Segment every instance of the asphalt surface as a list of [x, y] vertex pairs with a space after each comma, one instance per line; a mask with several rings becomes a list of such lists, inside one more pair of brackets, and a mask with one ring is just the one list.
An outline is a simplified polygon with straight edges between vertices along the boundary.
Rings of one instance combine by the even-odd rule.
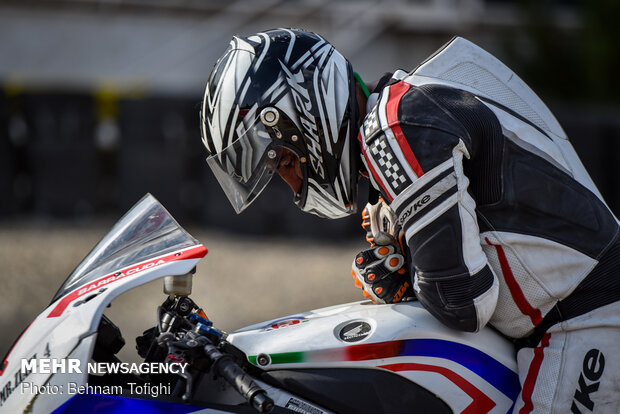
[[[365, 246], [362, 236], [358, 241], [332, 241], [236, 236], [189, 228], [189, 232], [209, 249], [209, 253], [199, 264], [194, 278], [192, 298], [202, 307], [217, 327], [229, 332], [247, 325], [312, 309], [363, 299], [360, 290], [355, 288], [349, 272], [353, 256]], [[0, 288], [2, 292], [0, 304], [0, 358], [4, 355], [20, 332], [46, 307], [62, 282], [108, 230], [107, 225], [86, 226], [71, 224], [29, 223], [0, 223]], [[137, 360], [134, 348], [134, 338], [156, 323], [156, 307], [164, 301], [163, 280], [158, 280], [128, 292], [116, 299], [105, 313], [120, 327], [127, 343], [119, 356], [124, 360]]]

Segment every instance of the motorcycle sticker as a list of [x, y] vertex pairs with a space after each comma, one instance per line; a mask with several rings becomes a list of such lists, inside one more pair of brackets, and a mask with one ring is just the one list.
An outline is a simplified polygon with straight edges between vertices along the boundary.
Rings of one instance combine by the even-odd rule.
[[198, 245], [180, 251], [175, 253], [166, 255], [135, 265], [88, 283], [66, 295], [59, 300], [47, 317], [52, 318], [61, 316], [70, 303], [83, 296], [105, 286], [118, 281], [122, 279], [136, 275], [142, 272], [167, 263], [179, 260], [184, 260], [204, 257], [207, 253], [207, 249], [203, 245]]
[[298, 399], [291, 397], [286, 404], [285, 408], [299, 413], [308, 414], [322, 414], [326, 413], [322, 410]]
[[360, 321], [355, 321], [357, 322], [352, 322], [344, 326], [340, 331], [338, 335], [340, 339], [346, 342], [357, 342], [362, 340], [369, 336], [372, 329], [371, 325], [366, 322]]
[[[276, 353], [268, 355], [271, 365], [345, 361], [386, 360], [399, 357], [427, 357], [447, 360], [460, 365], [483, 379], [511, 400], [514, 401], [520, 390], [520, 384], [517, 374], [497, 360], [483, 352], [465, 344], [440, 339], [426, 338], [410, 339], [375, 343], [355, 344], [341, 348], [321, 349], [312, 351]], [[405, 363], [394, 362], [378, 366], [395, 372], [416, 371], [434, 372], [445, 377], [459, 387], [472, 398], [472, 404], [483, 406], [488, 403], [487, 399], [480, 390], [472, 385], [469, 381], [447, 368], [435, 364]], [[343, 335], [351, 330], [351, 336], [355, 339], [368, 336], [371, 332], [361, 333], [366, 329], [370, 330], [370, 324], [360, 321], [347, 323], [339, 332]], [[258, 365], [257, 356], [249, 356], [247, 360], [254, 365]], [[365, 327], [354, 333], [359, 326]]]
[[299, 318], [292, 318], [281, 320], [272, 321], [267, 325], [263, 328], [266, 332], [267, 331], [284, 328], [297, 325], [304, 323], [309, 322], [309, 319], [303, 317]]

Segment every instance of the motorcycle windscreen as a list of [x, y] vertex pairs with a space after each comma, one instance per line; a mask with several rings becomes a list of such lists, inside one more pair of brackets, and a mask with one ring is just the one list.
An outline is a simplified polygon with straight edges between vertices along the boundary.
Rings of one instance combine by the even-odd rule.
[[53, 298], [52, 303], [78, 287], [95, 280], [100, 277], [137, 263], [181, 249], [197, 245], [200, 243], [183, 229], [161, 204], [151, 194], [147, 194], [118, 221], [111, 230], [93, 249], [66, 280]]

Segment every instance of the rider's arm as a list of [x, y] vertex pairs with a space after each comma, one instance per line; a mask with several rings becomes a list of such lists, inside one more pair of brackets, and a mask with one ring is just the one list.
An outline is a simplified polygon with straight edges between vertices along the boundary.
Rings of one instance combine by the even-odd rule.
[[[451, 152], [444, 157], [435, 154], [436, 166], [426, 165], [427, 171], [393, 200], [392, 206], [396, 211], [402, 224], [410, 251], [412, 277], [414, 278], [414, 289], [419, 300], [431, 313], [449, 327], [465, 331], [478, 331], [488, 322], [495, 308], [498, 290], [497, 281], [480, 246], [479, 233], [475, 211], [475, 203], [467, 190], [469, 182], [463, 171], [462, 159], [469, 154], [464, 142], [456, 137], [434, 131], [435, 140], [454, 142]], [[414, 128], [405, 128], [410, 135], [415, 134]], [[447, 145], [437, 145], [443, 149]]]
[[[463, 170], [463, 158], [473, 156], [472, 141], [467, 129], [429, 96], [418, 89], [400, 83], [389, 86], [389, 94], [384, 92], [377, 106], [366, 120], [362, 135], [367, 163], [371, 164], [374, 180], [388, 198], [402, 225], [410, 251], [409, 259], [416, 294], [420, 301], [431, 313], [448, 326], [465, 331], [478, 331], [487, 323], [495, 309], [498, 293], [498, 282], [481, 248], [474, 200], [468, 191], [469, 181]], [[383, 141], [389, 146], [386, 150]]]

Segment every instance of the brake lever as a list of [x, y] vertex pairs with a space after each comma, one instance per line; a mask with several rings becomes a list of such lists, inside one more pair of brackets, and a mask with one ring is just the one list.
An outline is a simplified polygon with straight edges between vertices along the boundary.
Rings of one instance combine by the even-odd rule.
[[[166, 360], [178, 362], [185, 362], [185, 352], [193, 346], [198, 346], [198, 341], [193, 344], [189, 343], [194, 339], [191, 339], [185, 343], [175, 340], [175, 335], [169, 332], [165, 332], [160, 334], [157, 339], [158, 345], [167, 347], [168, 353]], [[189, 401], [192, 395], [193, 381], [191, 374], [184, 371], [180, 371], [175, 373], [185, 380], [185, 391], [181, 397], [183, 401]]]
[[[185, 332], [182, 338], [177, 339], [176, 335], [171, 332], [162, 332], [157, 339], [157, 344], [168, 349], [168, 355], [166, 359], [179, 362], [185, 362], [186, 358], [195, 359], [196, 354], [200, 349], [211, 363], [211, 368], [224, 379], [260, 413], [269, 413], [274, 408], [274, 401], [268, 396], [266, 391], [255, 382], [252, 377], [245, 373], [230, 355], [221, 353], [213, 343], [219, 343], [223, 333], [212, 326], [212, 322], [198, 314], [190, 314], [186, 317], [188, 323], [194, 325], [195, 329]], [[185, 380], [185, 391], [181, 398], [185, 401], [189, 400], [192, 394], [193, 382], [191, 374], [184, 372], [176, 373]]]
[[185, 372], [178, 372], [177, 374], [185, 380], [185, 391], [183, 395], [181, 396], [182, 400], [186, 402], [190, 400], [192, 392], [193, 386], [193, 382], [192, 377], [189, 373]]

